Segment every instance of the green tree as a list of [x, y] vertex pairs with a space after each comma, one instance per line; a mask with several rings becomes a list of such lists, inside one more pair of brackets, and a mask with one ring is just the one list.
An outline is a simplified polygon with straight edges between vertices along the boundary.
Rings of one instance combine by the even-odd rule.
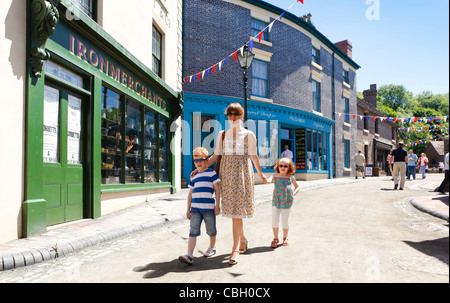
[[378, 91], [377, 103], [380, 108], [382, 106], [390, 108], [395, 111], [397, 111], [402, 108], [407, 109], [412, 106], [413, 94], [407, 90], [403, 85], [398, 85], [390, 84], [382, 86]]

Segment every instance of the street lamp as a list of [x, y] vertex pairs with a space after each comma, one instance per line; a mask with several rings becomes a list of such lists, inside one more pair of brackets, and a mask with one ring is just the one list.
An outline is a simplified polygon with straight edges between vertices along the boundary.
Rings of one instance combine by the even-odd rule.
[[245, 44], [241, 53], [239, 50], [237, 55], [240, 66], [243, 70], [243, 75], [244, 97], [244, 123], [248, 122], [247, 121], [247, 83], [248, 79], [247, 74], [247, 70], [251, 65], [255, 56], [250, 50], [247, 44]]

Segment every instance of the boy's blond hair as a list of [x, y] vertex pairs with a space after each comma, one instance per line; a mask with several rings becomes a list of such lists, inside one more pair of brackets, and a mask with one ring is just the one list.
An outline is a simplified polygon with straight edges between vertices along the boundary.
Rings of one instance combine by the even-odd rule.
[[202, 147], [198, 147], [193, 150], [193, 156], [204, 156], [202, 157], [207, 158], [209, 154], [206, 148]]

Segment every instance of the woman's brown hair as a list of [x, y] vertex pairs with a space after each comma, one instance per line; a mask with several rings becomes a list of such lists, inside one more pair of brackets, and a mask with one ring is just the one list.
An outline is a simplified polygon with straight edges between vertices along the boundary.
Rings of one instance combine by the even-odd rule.
[[244, 110], [240, 103], [231, 103], [227, 108], [225, 112], [225, 114], [234, 113], [240, 113], [238, 114], [242, 115], [244, 114]]

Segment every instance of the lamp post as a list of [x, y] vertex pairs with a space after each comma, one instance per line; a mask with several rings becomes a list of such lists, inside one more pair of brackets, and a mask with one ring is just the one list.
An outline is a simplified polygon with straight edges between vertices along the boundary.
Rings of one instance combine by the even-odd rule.
[[245, 44], [243, 48], [243, 52], [239, 51], [237, 55], [240, 66], [243, 70], [243, 75], [244, 97], [244, 123], [248, 122], [247, 121], [247, 83], [248, 79], [247, 74], [247, 69], [250, 68], [250, 67], [255, 56], [250, 50], [247, 44]]

